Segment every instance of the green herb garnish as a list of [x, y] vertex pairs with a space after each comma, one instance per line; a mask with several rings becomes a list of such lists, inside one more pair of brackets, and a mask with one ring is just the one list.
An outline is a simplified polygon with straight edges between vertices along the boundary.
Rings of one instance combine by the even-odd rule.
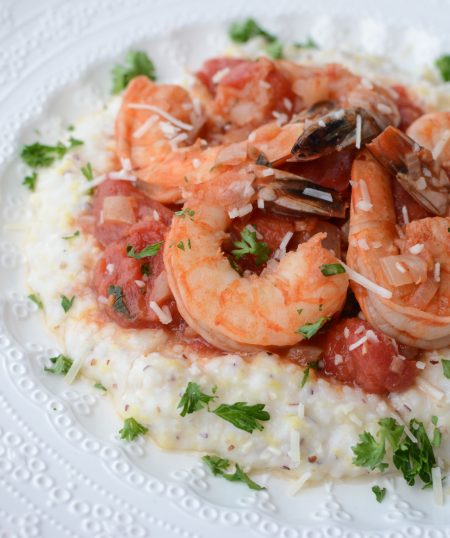
[[441, 77], [445, 82], [449, 82], [450, 80], [450, 54], [440, 56], [435, 63], [440, 73]]
[[58, 355], [59, 356], [49, 358], [50, 362], [54, 365], [51, 367], [45, 367], [43, 370], [57, 375], [66, 375], [70, 369], [73, 363], [73, 360], [66, 356], [62, 354]]
[[124, 90], [132, 79], [138, 76], [143, 75], [152, 80], [156, 80], [156, 76], [155, 67], [153, 63], [146, 53], [142, 51], [129, 51], [125, 59], [125, 65], [116, 65], [112, 71], [112, 79], [113, 83], [112, 88], [112, 93], [115, 94], [119, 93]]
[[80, 235], [80, 231], [78, 230], [72, 234], [67, 236], [63, 236], [62, 239], [66, 240], [70, 240], [74, 238], [79, 236]]
[[268, 43], [272, 42], [277, 41], [277, 37], [264, 30], [253, 18], [249, 18], [243, 21], [233, 23], [229, 28], [229, 36], [231, 40], [237, 43], [243, 43], [248, 42], [251, 38], [259, 36], [264, 38]]
[[92, 181], [94, 178], [94, 176], [92, 166], [90, 162], [88, 162], [85, 167], [81, 167], [81, 171], [84, 176], [88, 181]]
[[180, 240], [177, 244], [176, 247], [183, 251], [185, 250], [184, 242]]
[[265, 404], [256, 404], [251, 406], [244, 402], [237, 402], [231, 405], [227, 404], [222, 404], [212, 412], [223, 419], [229, 422], [238, 428], [251, 433], [256, 429], [261, 431], [265, 427], [257, 421], [266, 421], [270, 419], [270, 414], [264, 410]]
[[163, 241], [149, 245], [142, 250], [138, 254], [135, 249], [132, 245], [127, 245], [126, 249], [127, 253], [127, 256], [133, 258], [137, 260], [147, 257], [155, 256], [161, 248]]
[[441, 360], [442, 367], [443, 369], [443, 373], [446, 378], [450, 379], [450, 360], [442, 359]]
[[319, 368], [319, 361], [313, 361], [309, 363], [308, 364], [303, 373], [302, 382], [301, 380], [300, 388], [303, 388], [308, 380], [310, 371], [312, 369], [318, 370]]
[[147, 428], [135, 420], [135, 419], [131, 417], [126, 419], [125, 419], [123, 428], [119, 432], [121, 439], [129, 441], [133, 440], [140, 435], [144, 434], [149, 430]]
[[103, 391], [107, 391], [107, 388], [101, 383], [100, 382], [96, 382], [94, 385], [94, 387], [98, 389]]
[[141, 264], [141, 274], [145, 276], [147, 276], [151, 274], [151, 270], [150, 265], [148, 262]]
[[306, 339], [310, 339], [324, 326], [326, 322], [332, 318], [326, 316], [322, 316], [314, 323], [307, 323], [299, 328], [296, 332], [303, 335]]
[[336, 263], [332, 264], [327, 264], [321, 265], [320, 269], [323, 275], [326, 276], [330, 276], [345, 273], [345, 268], [339, 263]]
[[184, 208], [184, 209], [174, 212], [175, 216], [182, 218], [186, 218], [187, 215], [192, 221], [195, 214], [195, 211], [192, 210], [188, 208]]
[[202, 392], [198, 384], [193, 382], [189, 382], [183, 394], [177, 407], [182, 409], [180, 415], [184, 417], [186, 414], [190, 414], [203, 408], [216, 398], [215, 396], [208, 395]]
[[114, 296], [113, 308], [115, 311], [128, 317], [130, 317], [130, 313], [124, 301], [123, 292], [122, 287], [118, 286], [110, 285], [108, 289], [108, 295]]
[[386, 488], [381, 488], [377, 485], [376, 485], [372, 487], [372, 491], [374, 494], [378, 503], [381, 503], [383, 500], [386, 494]]
[[355, 465], [383, 471], [389, 466], [383, 460], [386, 453], [386, 441], [390, 444], [393, 454], [393, 464], [402, 474], [408, 485], [413, 486], [417, 477], [421, 479], [425, 488], [432, 486], [432, 468], [436, 465], [436, 461], [433, 450], [433, 446], [425, 430], [423, 423], [415, 419], [410, 419], [409, 428], [416, 440], [405, 434], [405, 428], [392, 418], [384, 418], [379, 421], [380, 429], [378, 433], [379, 442], [374, 438], [372, 434], [365, 432], [359, 436], [359, 443], [351, 448], [355, 455], [353, 461]]
[[275, 41], [268, 43], [265, 49], [269, 57], [273, 59], [282, 59], [284, 54], [283, 49], [283, 44], [279, 41]]
[[250, 489], [257, 490], [263, 490], [265, 488], [252, 481], [244, 471], [240, 468], [238, 464], [235, 464], [235, 471], [233, 474], [224, 472], [230, 467], [230, 461], [219, 457], [206, 455], [202, 457], [203, 462], [209, 467], [214, 476], [220, 476], [231, 482], [244, 482]]
[[75, 147], [83, 144], [83, 142], [72, 137], [70, 137], [68, 146], [58, 142], [55, 146], [45, 145], [38, 142], [30, 145], [23, 146], [21, 152], [21, 157], [24, 162], [32, 168], [47, 167], [53, 164], [55, 160], [59, 159], [65, 156], [67, 152]]
[[28, 298], [38, 306], [38, 308], [42, 310], [44, 307], [43, 303], [39, 295], [40, 294], [32, 294], [28, 295]]
[[228, 256], [228, 260], [230, 264], [231, 267], [241, 276], [243, 276], [244, 272], [243, 270], [236, 262], [231, 256]]
[[35, 190], [36, 185], [38, 177], [37, 172], [33, 171], [33, 173], [32, 174], [25, 177], [22, 182], [22, 185], [26, 186], [30, 191], [34, 192]]
[[294, 43], [294, 47], [302, 49], [317, 49], [319, 48], [317, 43], [310, 37], [309, 37], [303, 42], [296, 42]]
[[72, 296], [72, 297], [70, 300], [67, 296], [63, 295], [61, 297], [61, 305], [65, 313], [66, 313], [70, 310], [73, 305], [75, 297], [76, 296]]
[[256, 240], [256, 232], [252, 231], [245, 227], [241, 232], [241, 241], [234, 242], [234, 246], [239, 248], [232, 250], [232, 253], [238, 260], [248, 253], [256, 257], [256, 265], [260, 265], [264, 263], [268, 260], [271, 251], [265, 242], [260, 242]]

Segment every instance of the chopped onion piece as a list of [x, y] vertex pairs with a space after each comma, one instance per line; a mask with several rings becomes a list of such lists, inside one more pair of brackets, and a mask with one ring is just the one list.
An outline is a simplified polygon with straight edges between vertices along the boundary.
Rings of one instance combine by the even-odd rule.
[[103, 222], [110, 221], [123, 222], [129, 224], [134, 224], [136, 220], [131, 201], [131, 197], [127, 196], [115, 195], [117, 196], [108, 196], [103, 199]]

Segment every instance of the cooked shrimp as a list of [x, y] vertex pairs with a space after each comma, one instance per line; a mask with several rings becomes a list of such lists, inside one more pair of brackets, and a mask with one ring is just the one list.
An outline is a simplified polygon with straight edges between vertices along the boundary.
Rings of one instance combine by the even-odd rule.
[[407, 130], [407, 134], [419, 144], [432, 152], [433, 158], [440, 162], [446, 168], [450, 169], [450, 112], [435, 112], [423, 115], [414, 121]]
[[250, 351], [278, 346], [291, 346], [304, 339], [297, 331], [304, 324], [314, 323], [331, 316], [341, 308], [346, 298], [348, 279], [345, 273], [325, 277], [320, 270], [321, 265], [338, 263], [337, 258], [320, 244], [325, 235], [320, 233], [298, 247], [296, 251], [288, 252], [278, 263], [273, 258], [260, 275], [240, 276], [231, 266], [221, 247], [227, 235], [226, 231], [230, 221], [229, 210], [235, 207], [238, 197], [241, 204], [248, 204], [253, 193], [245, 186], [254, 176], [244, 170], [217, 178], [220, 189], [213, 189], [214, 182], [196, 192], [186, 205], [191, 212], [193, 218], [174, 218], [165, 244], [164, 258], [169, 284], [180, 312], [189, 325], [212, 345], [227, 351]]
[[334, 151], [342, 149], [354, 144], [358, 147], [378, 134], [388, 125], [399, 125], [400, 115], [392, 91], [353, 74], [342, 66], [331, 64], [320, 67], [305, 66], [282, 60], [278, 66], [292, 82], [292, 90], [302, 101], [304, 107], [311, 107], [322, 101], [336, 101], [335, 110], [329, 111], [310, 123], [306, 123], [304, 131], [292, 149], [292, 153], [297, 160], [314, 159]]
[[398, 232], [391, 188], [391, 181], [389, 172], [365, 150], [355, 159], [352, 170], [353, 187], [351, 205], [349, 244], [347, 262], [350, 267], [384, 289], [384, 298], [375, 286], [363, 287], [352, 282], [352, 287], [363, 312], [369, 322], [399, 342], [423, 349], [433, 349], [445, 347], [450, 343], [450, 235], [448, 231], [450, 219], [439, 217], [427, 218], [412, 222]]
[[129, 159], [133, 170], [141, 186], [151, 198], [164, 203], [177, 202], [181, 197], [180, 188], [187, 180], [194, 182], [205, 180], [222, 147], [206, 147], [196, 138], [203, 121], [201, 114], [195, 112], [192, 100], [186, 90], [179, 86], [166, 84], [155, 84], [145, 77], [136, 77], [129, 85], [123, 97], [122, 105], [116, 120], [116, 143], [118, 156], [123, 159]]

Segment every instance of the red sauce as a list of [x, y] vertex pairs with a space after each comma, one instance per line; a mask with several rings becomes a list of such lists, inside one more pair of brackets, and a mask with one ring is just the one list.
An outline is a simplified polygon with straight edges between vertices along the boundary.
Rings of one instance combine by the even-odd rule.
[[397, 222], [400, 225], [405, 224], [403, 215], [402, 208], [406, 207], [408, 215], [410, 221], [418, 220], [424, 218], [434, 216], [417, 202], [401, 185], [396, 179], [392, 179], [392, 184]]
[[401, 119], [399, 127], [401, 130], [406, 131], [409, 126], [419, 117], [425, 113], [425, 111], [403, 85], [394, 85], [392, 88], [398, 95], [396, 102], [400, 115]]
[[[328, 331], [323, 341], [324, 350], [324, 374], [333, 377], [343, 383], [360, 387], [369, 393], [384, 394], [394, 391], [403, 391], [411, 386], [419, 372], [413, 360], [406, 359], [402, 360], [398, 358], [400, 352], [394, 340], [383, 333], [374, 329], [365, 321], [355, 318], [347, 318], [335, 323]], [[372, 329], [376, 336], [377, 342], [368, 340], [363, 344], [350, 351], [350, 346], [355, 343], [366, 334], [368, 329]], [[348, 330], [348, 338], [344, 337]]]

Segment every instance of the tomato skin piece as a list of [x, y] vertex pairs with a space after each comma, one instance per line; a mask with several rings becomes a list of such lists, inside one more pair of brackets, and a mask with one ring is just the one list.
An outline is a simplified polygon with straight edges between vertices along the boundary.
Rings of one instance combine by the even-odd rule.
[[[93, 286], [97, 295], [108, 299], [108, 304], [103, 305], [108, 316], [122, 327], [135, 328], [162, 327], [154, 311], [149, 308], [150, 296], [156, 279], [164, 270], [162, 247], [155, 256], [147, 257], [137, 260], [127, 255], [127, 246], [132, 245], [137, 253], [141, 252], [147, 246], [164, 240], [169, 227], [160, 221], [145, 220], [131, 227], [127, 235], [116, 241], [111, 242], [105, 249], [94, 270]], [[122, 290], [124, 303], [130, 314], [118, 312], [113, 306], [109, 291], [110, 286], [119, 286]], [[169, 294], [165, 301], [158, 302], [159, 306], [168, 305], [171, 311], [173, 319], [173, 324], [179, 322], [179, 317], [173, 297]], [[142, 274], [142, 264], [148, 264], [151, 272], [148, 276]], [[141, 287], [137, 285], [135, 281], [142, 281], [146, 285]]]
[[[381, 332], [372, 328], [367, 322], [356, 318], [348, 318], [340, 321], [332, 326], [326, 335], [324, 341], [324, 373], [346, 384], [358, 386], [367, 392], [381, 395], [391, 392], [400, 392], [410, 388], [419, 372], [414, 361], [405, 359], [395, 365], [401, 369], [396, 371], [391, 369], [393, 359], [398, 356], [396, 345], [392, 339]], [[369, 340], [364, 344], [349, 352], [349, 347], [363, 337], [368, 329], [372, 329], [378, 339], [376, 343]], [[336, 355], [341, 355], [342, 359], [336, 364]], [[345, 339], [345, 329], [348, 329], [349, 336]]]
[[133, 224], [123, 222], [103, 220], [102, 217], [103, 204], [105, 197], [124, 196], [129, 197], [133, 210], [135, 223], [148, 216], [153, 217], [153, 212], [157, 210], [160, 220], [167, 225], [171, 222], [172, 212], [161, 204], [149, 198], [137, 189], [130, 181], [107, 179], [96, 188], [93, 200], [93, 213], [95, 221], [95, 236], [100, 243], [105, 246], [125, 235], [129, 230]]

